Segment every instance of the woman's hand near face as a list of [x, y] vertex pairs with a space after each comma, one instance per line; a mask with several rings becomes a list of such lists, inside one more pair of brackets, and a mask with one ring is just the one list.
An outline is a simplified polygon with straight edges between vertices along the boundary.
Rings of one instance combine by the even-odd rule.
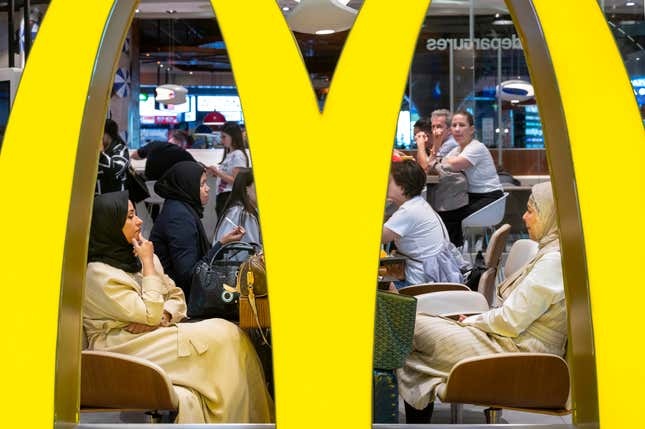
[[240, 241], [244, 234], [245, 234], [245, 230], [244, 228], [240, 226], [236, 226], [233, 230], [222, 236], [220, 240], [219, 240], [221, 244], [226, 244], [230, 242], [236, 241]]
[[132, 242], [134, 249], [134, 253], [141, 261], [143, 268], [143, 275], [153, 275], [155, 272], [153, 263], [154, 247], [153, 243], [147, 240], [139, 233], [137, 237]]

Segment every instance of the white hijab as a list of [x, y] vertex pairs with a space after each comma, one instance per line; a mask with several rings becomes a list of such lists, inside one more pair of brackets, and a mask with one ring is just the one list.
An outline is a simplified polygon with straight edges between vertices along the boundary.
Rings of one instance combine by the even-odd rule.
[[529, 273], [538, 260], [548, 253], [560, 251], [559, 236], [554, 199], [550, 182], [544, 182], [533, 186], [531, 195], [529, 199], [529, 204], [537, 211], [537, 225], [536, 238], [538, 242], [538, 252], [524, 267], [508, 278], [504, 282], [498, 286], [497, 290], [498, 302], [501, 303]]

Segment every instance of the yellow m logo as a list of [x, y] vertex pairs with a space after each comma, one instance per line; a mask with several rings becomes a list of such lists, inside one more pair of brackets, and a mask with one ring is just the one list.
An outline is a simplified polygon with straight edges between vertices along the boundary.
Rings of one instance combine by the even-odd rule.
[[[411, 0], [404, 3], [365, 1], [340, 59], [324, 113], [318, 112], [305, 69], [275, 1], [259, 1], [213, 0], [232, 60], [248, 126], [262, 210], [262, 223], [268, 260], [274, 333], [277, 415], [279, 427], [368, 427], [371, 413], [370, 380], [375, 279], [381, 219], [393, 131], [413, 47], [429, 1]], [[3, 289], [7, 339], [3, 341], [2, 366], [4, 417], [7, 428], [26, 424], [50, 428], [52, 421], [73, 422], [77, 417], [80, 307], [90, 209], [100, 135], [117, 54], [137, 2], [133, 0], [52, 1], [17, 94], [0, 159], [0, 183], [2, 242], [0, 249], [0, 283]], [[632, 282], [625, 267], [640, 267], [635, 241], [626, 239], [639, 218], [623, 221], [643, 199], [643, 131], [619, 54], [595, 0], [562, 2], [509, 0], [508, 4], [520, 28], [545, 124], [549, 156], [559, 205], [567, 286], [569, 294], [576, 396], [583, 399], [578, 409], [580, 422], [597, 422], [595, 392], [587, 392], [579, 379], [595, 375], [590, 352], [595, 344], [600, 418], [604, 427], [626, 427], [638, 419], [638, 388], [645, 384], [639, 353], [624, 347], [640, 337], [639, 308], [645, 293]], [[51, 93], [54, 82], [66, 84], [59, 103], [35, 125], [31, 116], [43, 94]], [[626, 152], [637, 166], [621, 172], [620, 187], [612, 180], [606, 158]], [[599, 125], [606, 124], [610, 107], [611, 139], [629, 148], [609, 149]], [[585, 265], [587, 266], [594, 331], [589, 329]], [[275, 110], [294, 112], [283, 125], [271, 121]], [[585, 248], [578, 245], [583, 229]], [[248, 28], [263, 29], [259, 37]], [[341, 256], [334, 250], [340, 246], [346, 249]], [[621, 215], [617, 222], [607, 211]], [[388, 51], [387, 62], [379, 54]]]

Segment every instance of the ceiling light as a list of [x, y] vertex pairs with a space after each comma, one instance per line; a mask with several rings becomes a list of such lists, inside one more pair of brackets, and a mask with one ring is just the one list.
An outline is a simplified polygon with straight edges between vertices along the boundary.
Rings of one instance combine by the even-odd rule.
[[189, 71], [189, 75], [193, 75], [193, 71]]
[[315, 34], [320, 35], [324, 35], [331, 34], [335, 33], [335, 30], [329, 29], [324, 29], [320, 30], [317, 30], [315, 33]]
[[512, 20], [504, 19], [497, 19], [492, 22], [493, 26], [494, 25], [502, 26], [513, 25], [513, 21]]
[[497, 86], [497, 95], [501, 100], [513, 102], [522, 102], [534, 98], [535, 94], [534, 89], [530, 82], [519, 80], [509, 80], [503, 82]]
[[135, 13], [140, 13], [140, 9], [137, 8], [135, 11]]
[[155, 90], [156, 95], [155, 100], [160, 103], [167, 104], [181, 104], [185, 103], [188, 90], [184, 87], [179, 85], [169, 84], [158, 86]]
[[[322, 30], [334, 30], [334, 32], [345, 31], [352, 27], [357, 14], [356, 10], [345, 5], [349, 1], [331, 0], [302, 0], [292, 11], [287, 18], [289, 28], [293, 31], [302, 33], [315, 34]], [[324, 34], [330, 34], [326, 32]]]
[[166, 13], [169, 14], [173, 14], [177, 13], [177, 10], [173, 9], [166, 10]]
[[288, 11], [291, 9], [287, 6], [286, 6], [281, 9], [284, 11]]
[[625, 6], [629, 6], [629, 7], [637, 5], [636, 4], [636, 3], [632, 1], [629, 1], [625, 3]]
[[495, 18], [500, 18], [500, 14], [498, 13], [496, 13], [495, 16]]

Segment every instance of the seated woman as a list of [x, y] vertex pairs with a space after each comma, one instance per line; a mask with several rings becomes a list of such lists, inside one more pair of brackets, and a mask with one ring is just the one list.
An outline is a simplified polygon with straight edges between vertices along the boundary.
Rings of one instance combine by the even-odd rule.
[[399, 207], [383, 226], [382, 239], [383, 243], [395, 242], [399, 254], [407, 257], [405, 272], [406, 280], [397, 282], [395, 287], [399, 288], [407, 285], [431, 282], [462, 282], [462, 275], [457, 261], [450, 250], [448, 240], [448, 235], [441, 219], [421, 195], [426, 183], [426, 175], [422, 168], [414, 161], [409, 160], [392, 163], [389, 180], [387, 198]]
[[534, 186], [524, 218], [530, 238], [539, 242], [539, 250], [534, 258], [500, 285], [497, 290], [499, 307], [478, 315], [468, 317], [460, 316], [459, 321], [417, 313], [414, 341], [414, 349], [403, 368], [397, 371], [400, 393], [406, 403], [406, 412], [411, 422], [428, 423], [437, 386], [445, 382], [452, 368], [460, 361], [466, 358], [505, 352], [539, 352], [564, 356], [567, 337], [567, 321], [558, 232], [551, 184], [547, 182]]
[[453, 171], [463, 171], [467, 179], [468, 185], [468, 204], [462, 207], [451, 210], [442, 211], [440, 214], [446, 226], [453, 244], [458, 247], [463, 245], [463, 236], [461, 223], [464, 218], [503, 196], [502, 187], [490, 152], [486, 146], [474, 138], [474, 118], [468, 111], [458, 111], [453, 115], [451, 125], [451, 132], [458, 145], [442, 159], [431, 150], [429, 161], [431, 170], [436, 162], [441, 163], [443, 168]]
[[163, 207], [155, 222], [150, 235], [150, 239], [154, 244], [158, 256], [165, 271], [183, 291], [188, 301], [194, 267], [203, 258], [210, 259], [223, 244], [241, 239], [245, 232], [243, 228], [233, 228], [220, 236], [211, 249], [201, 220], [203, 209], [208, 200], [209, 192], [205, 170], [200, 164], [190, 161], [183, 161], [177, 163], [168, 170], [155, 185], [155, 191], [165, 199]]
[[154, 253], [153, 244], [141, 236], [142, 221], [137, 217], [126, 192], [104, 194], [95, 198], [90, 235], [85, 295], [83, 306], [83, 326], [91, 349], [127, 354], [150, 360], [164, 369], [172, 382], [179, 398], [178, 423], [250, 423], [271, 422], [273, 414], [273, 403], [267, 391], [260, 363], [248, 338], [236, 325], [221, 319], [210, 319], [195, 323], [178, 324], [186, 315], [186, 305], [183, 293], [165, 273]]
[[255, 243], [262, 246], [262, 240], [258, 218], [257, 204], [257, 200], [252, 169], [246, 168], [241, 168], [235, 178], [230, 196], [223, 211], [223, 216], [218, 221], [215, 234], [215, 240], [221, 242], [224, 238], [228, 234], [235, 230], [235, 226], [242, 226], [245, 232], [242, 242]]

